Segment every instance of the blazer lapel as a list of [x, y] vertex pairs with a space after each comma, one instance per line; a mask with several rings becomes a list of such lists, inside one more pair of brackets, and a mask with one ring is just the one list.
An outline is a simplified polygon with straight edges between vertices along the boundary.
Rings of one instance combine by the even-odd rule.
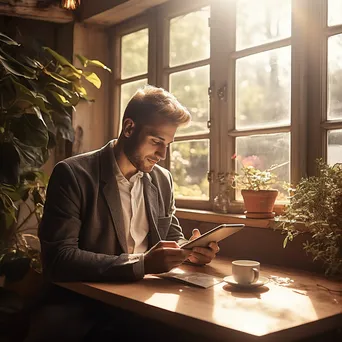
[[156, 188], [152, 183], [148, 175], [144, 173], [143, 180], [144, 196], [146, 211], [150, 225], [150, 246], [154, 245], [161, 240], [159, 232], [157, 227], [159, 212], [158, 196], [158, 192]]
[[113, 149], [114, 141], [112, 141], [104, 147], [101, 154], [100, 160], [102, 188], [103, 194], [106, 200], [111, 216], [113, 223], [119, 242], [124, 253], [128, 253], [128, 249], [125, 234], [122, 210], [120, 194], [115, 175], [114, 153]]

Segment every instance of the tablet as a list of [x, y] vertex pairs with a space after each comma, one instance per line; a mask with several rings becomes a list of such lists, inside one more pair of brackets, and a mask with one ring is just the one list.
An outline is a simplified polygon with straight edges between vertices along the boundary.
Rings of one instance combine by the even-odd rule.
[[239, 231], [246, 225], [242, 224], [222, 224], [203, 234], [199, 237], [182, 245], [181, 244], [181, 248], [186, 249], [191, 249], [194, 247], [206, 247], [208, 246], [210, 242], [218, 242]]

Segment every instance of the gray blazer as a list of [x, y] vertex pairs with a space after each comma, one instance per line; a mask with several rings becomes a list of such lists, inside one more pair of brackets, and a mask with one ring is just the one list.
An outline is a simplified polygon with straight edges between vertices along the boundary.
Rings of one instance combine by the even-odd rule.
[[[128, 254], [123, 225], [122, 211], [119, 191], [114, 171], [114, 163], [113, 140], [99, 150], [69, 158], [57, 164], [54, 169], [49, 182], [43, 216], [38, 233], [41, 245], [41, 256], [44, 274], [50, 281], [103, 281], [140, 279], [144, 276], [143, 263], [143, 254]], [[177, 219], [174, 215], [175, 210], [171, 175], [168, 170], [156, 165], [150, 174], [144, 174], [143, 178], [144, 193], [147, 215], [150, 226], [148, 237], [150, 247], [162, 240], [181, 242], [185, 239]]]

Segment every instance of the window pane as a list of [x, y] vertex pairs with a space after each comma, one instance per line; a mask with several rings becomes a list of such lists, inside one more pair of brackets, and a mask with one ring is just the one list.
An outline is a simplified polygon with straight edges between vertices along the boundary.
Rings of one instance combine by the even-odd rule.
[[333, 36], [328, 39], [328, 119], [342, 119], [342, 90], [341, 92], [342, 84], [342, 34], [338, 34], [340, 35]]
[[208, 132], [207, 123], [209, 116], [209, 100], [208, 96], [209, 78], [209, 66], [200, 67], [175, 73], [170, 75], [170, 90], [185, 107], [189, 110], [192, 116], [192, 124], [188, 127], [179, 129], [177, 135], [193, 132], [199, 133]]
[[340, 0], [328, 0], [328, 25], [331, 26], [335, 25], [342, 24], [342, 1]]
[[127, 35], [123, 35], [121, 42], [121, 78], [127, 78], [147, 73], [148, 67], [148, 29], [143, 29]]
[[236, 49], [239, 50], [250, 47], [289, 37], [291, 36], [291, 0], [238, 0], [237, 5], [236, 28], [237, 26]]
[[237, 60], [236, 65], [236, 129], [242, 129], [286, 125], [290, 123], [291, 67], [291, 47], [290, 46], [256, 54]]
[[[277, 133], [275, 134], [259, 135], [240, 137], [236, 138], [236, 155], [237, 171], [239, 173], [242, 165], [246, 166], [250, 165], [262, 171], [274, 165], [278, 165], [289, 162], [271, 172], [275, 173], [278, 177], [278, 181], [283, 182], [283, 181], [290, 182], [290, 133]], [[273, 187], [280, 191], [277, 200], [286, 200], [286, 193], [282, 186], [277, 184]]]
[[338, 130], [328, 131], [328, 164], [333, 165], [337, 163], [342, 163], [342, 129]]
[[170, 151], [171, 160], [170, 167], [174, 182], [174, 190], [176, 198], [190, 198], [209, 199], [209, 184], [207, 178], [207, 174], [209, 167], [209, 140], [192, 140], [194, 141], [182, 142], [175, 142], [171, 144]]
[[208, 20], [210, 16], [210, 7], [205, 7], [198, 11], [174, 18], [170, 20], [170, 66], [174, 66], [200, 60], [205, 59], [210, 57], [210, 30]]
[[148, 80], [147, 79], [143, 79], [137, 81], [128, 83], [121, 85], [121, 89], [120, 108], [120, 126], [119, 133], [121, 130], [121, 120], [123, 116], [126, 107], [130, 99], [139, 88], [141, 88], [147, 84]]

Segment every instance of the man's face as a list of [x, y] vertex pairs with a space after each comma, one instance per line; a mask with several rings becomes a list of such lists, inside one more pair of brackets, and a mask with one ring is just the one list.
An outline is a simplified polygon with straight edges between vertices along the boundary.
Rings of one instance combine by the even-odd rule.
[[173, 142], [175, 134], [177, 129], [177, 125], [168, 123], [157, 119], [156, 122], [150, 125], [138, 127], [133, 123], [132, 130], [129, 135], [125, 134], [127, 138], [124, 147], [124, 151], [131, 164], [138, 170], [147, 173], [151, 172], [156, 163], [166, 158], [166, 155], [169, 144]]

